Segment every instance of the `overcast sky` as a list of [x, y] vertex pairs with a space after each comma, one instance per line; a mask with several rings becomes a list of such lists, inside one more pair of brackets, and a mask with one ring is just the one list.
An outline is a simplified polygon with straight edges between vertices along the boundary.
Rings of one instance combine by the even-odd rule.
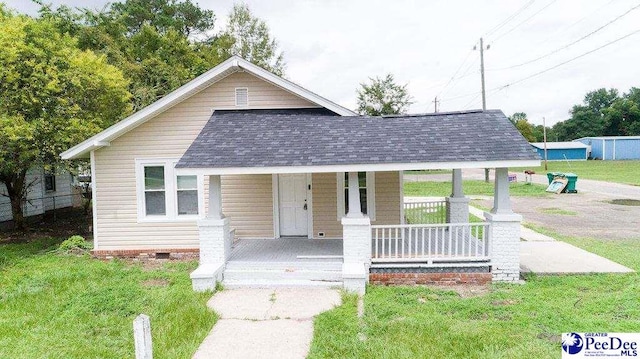
[[[566, 119], [572, 106], [581, 102], [586, 92], [603, 87], [614, 87], [625, 93], [631, 86], [640, 87], [640, 32], [564, 65], [560, 64], [640, 29], [640, 8], [627, 12], [640, 4], [637, 0], [572, 0], [414, 1], [274, 0], [270, 1], [246, 1], [256, 15], [266, 21], [285, 54], [287, 78], [350, 109], [356, 108], [356, 88], [370, 77], [392, 73], [400, 84], [406, 84], [415, 102], [411, 107], [411, 113], [434, 112], [433, 98], [439, 96], [441, 111], [449, 111], [481, 108], [479, 51], [473, 49], [481, 35], [490, 49], [485, 52], [487, 107], [501, 109], [508, 115], [517, 112], [526, 112], [531, 122], [541, 124], [543, 116], [551, 124]], [[210, 1], [200, 0], [200, 6], [214, 10], [217, 17], [216, 26], [222, 30], [234, 0]], [[109, 0], [48, 0], [54, 4], [61, 4], [101, 9]], [[1, 0], [17, 11], [34, 14], [37, 7], [27, 0]], [[555, 69], [536, 74], [558, 65]]]

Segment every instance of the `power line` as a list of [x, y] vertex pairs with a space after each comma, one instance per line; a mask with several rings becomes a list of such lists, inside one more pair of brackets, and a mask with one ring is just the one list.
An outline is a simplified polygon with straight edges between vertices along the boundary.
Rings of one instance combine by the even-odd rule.
[[439, 92], [436, 96], [438, 96], [442, 95], [447, 88], [455, 78], [458, 73], [460, 70], [464, 65], [473, 51], [473, 49], [470, 49], [468, 53], [466, 55], [463, 61], [448, 81], [445, 85]]
[[640, 33], [640, 29], [635, 31], [628, 34], [617, 39], [604, 44], [596, 48], [577, 56], [546, 69], [535, 73], [531, 75], [521, 79], [502, 86], [497, 87], [491, 90], [501, 90], [516, 84], [527, 80], [552, 70], [568, 63], [576, 60], [618, 42], [636, 34]]
[[519, 27], [543, 11], [556, 2], [556, 0], [551, 0], [548, 4], [536, 12], [519, 23], [513, 27], [508, 31], [502, 34], [496, 38], [490, 43], [494, 43], [498, 41], [498, 40], [512, 32]]
[[616, 0], [610, 0], [610, 1], [602, 5], [596, 9], [592, 12], [584, 16], [575, 22], [555, 32], [550, 36], [545, 38], [545, 39], [535, 43], [535, 45], [545, 43], [550, 39], [555, 37], [559, 34], [566, 31], [590, 17], [595, 14], [600, 12], [600, 10], [601, 10], [609, 5], [615, 1]]
[[536, 62], [542, 59], [552, 55], [562, 50], [566, 49], [587, 38], [598, 32], [608, 26], [640, 7], [640, 3], [624, 13], [620, 15], [614, 19], [603, 25], [593, 31], [570, 43], [566, 45], [556, 49], [546, 54], [520, 64], [510, 66], [502, 68], [491, 69], [487, 71], [494, 71], [505, 70], [519, 67]]
[[535, 2], [535, 0], [531, 0], [528, 2], [515, 12], [490, 30], [486, 32], [484, 36], [489, 36], [497, 31], [503, 27], [513, 19], [525, 10]]

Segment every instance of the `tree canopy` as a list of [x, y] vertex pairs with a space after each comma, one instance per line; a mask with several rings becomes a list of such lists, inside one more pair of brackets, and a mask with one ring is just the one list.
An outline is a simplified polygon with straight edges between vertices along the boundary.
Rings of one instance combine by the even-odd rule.
[[268, 25], [262, 20], [254, 16], [246, 4], [235, 4], [230, 14], [226, 29], [223, 36], [231, 46], [228, 51], [232, 55], [237, 55], [255, 64], [280, 76], [284, 75], [284, 66], [283, 53], [279, 51], [277, 41], [271, 37]]
[[622, 95], [615, 89], [600, 89], [592, 91], [586, 94], [582, 104], [575, 105], [570, 112], [571, 117], [565, 121], [557, 123], [553, 129], [559, 140], [571, 140], [582, 137], [603, 136], [623, 136], [640, 135], [640, 88], [632, 87], [628, 92]]
[[25, 181], [26, 172], [34, 166], [54, 167], [60, 162], [58, 154], [117, 121], [130, 111], [128, 83], [119, 69], [107, 63], [105, 57], [78, 48], [77, 40], [66, 34], [59, 33], [52, 22], [45, 20], [36, 20], [23, 16], [6, 15], [0, 19], [0, 118], [0, 181], [5, 184], [10, 198], [15, 222], [20, 228], [22, 219], [21, 202], [29, 186]]
[[135, 110], [141, 109], [235, 54], [240, 56], [280, 75], [284, 72], [283, 54], [277, 52], [277, 42], [271, 36], [265, 22], [253, 16], [246, 5], [236, 5], [231, 12], [228, 28], [223, 32], [216, 32], [214, 12], [201, 8], [190, 0], [127, 0], [113, 3], [102, 11], [73, 9], [63, 6], [54, 9], [41, 3], [40, 16], [54, 21], [60, 30], [78, 38], [80, 47], [106, 56], [108, 62], [124, 71], [130, 80], [129, 90], [133, 95], [132, 103]]
[[393, 75], [388, 74], [383, 78], [369, 78], [369, 83], [360, 83], [361, 88], [357, 90], [357, 103], [358, 107], [357, 111], [361, 114], [375, 116], [401, 114], [405, 113], [413, 102], [407, 90], [407, 85], [396, 85]]

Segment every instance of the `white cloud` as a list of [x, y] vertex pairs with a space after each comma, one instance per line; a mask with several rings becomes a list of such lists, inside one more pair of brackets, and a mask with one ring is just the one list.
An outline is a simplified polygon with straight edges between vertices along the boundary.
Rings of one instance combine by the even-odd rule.
[[[479, 108], [482, 102], [474, 95], [447, 101], [448, 98], [479, 92], [480, 84], [477, 61], [478, 51], [471, 51], [478, 38], [522, 7], [527, 2], [502, 0], [480, 1], [376, 1], [356, 0], [352, 1], [277, 0], [273, 1], [247, 1], [256, 15], [266, 20], [285, 53], [289, 79], [347, 107], [354, 108], [356, 88], [369, 77], [392, 73], [400, 83], [407, 83], [416, 103], [410, 109], [414, 112], [432, 111], [434, 100], [470, 51], [469, 60], [461, 70], [469, 69], [469, 76], [452, 82], [442, 95], [441, 110], [459, 110], [467, 106]], [[533, 123], [541, 123], [544, 116], [550, 124], [567, 118], [570, 108], [581, 101], [586, 92], [602, 87], [616, 87], [622, 92], [639, 85], [640, 71], [637, 61], [640, 56], [640, 34], [548, 72], [499, 91], [489, 91], [487, 97], [488, 108], [501, 108], [508, 115], [514, 112], [526, 112]], [[632, 0], [610, 1], [548, 0], [535, 2], [518, 16], [486, 39], [492, 48], [485, 52], [487, 70], [518, 64], [548, 53], [589, 33], [636, 5]], [[639, 9], [577, 44], [534, 63], [509, 70], [486, 72], [487, 89], [493, 89], [529, 76], [604, 44], [637, 29], [640, 13]], [[200, 6], [215, 10], [218, 28], [223, 26], [234, 1], [200, 1]], [[101, 9], [108, 0], [48, 0], [53, 3]], [[23, 0], [7, 0], [9, 7], [33, 13], [37, 6]], [[527, 21], [523, 21], [550, 3], [552, 4]], [[504, 36], [499, 36], [522, 22], [520, 26]]]

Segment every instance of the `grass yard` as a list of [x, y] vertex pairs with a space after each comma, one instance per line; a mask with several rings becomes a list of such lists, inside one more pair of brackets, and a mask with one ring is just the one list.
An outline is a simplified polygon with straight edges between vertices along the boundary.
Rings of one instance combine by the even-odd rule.
[[[343, 305], [316, 318], [314, 338], [309, 358], [339, 357], [344, 358], [509, 358], [527, 357], [532, 359], [561, 357], [560, 341], [562, 332], [640, 332], [640, 273], [627, 274], [613, 274], [546, 276], [527, 275], [525, 285], [509, 284], [494, 284], [483, 291], [460, 293], [455, 291], [430, 287], [395, 287], [369, 286], [364, 299], [364, 317], [357, 317], [357, 297], [345, 296]], [[640, 272], [640, 238], [616, 241], [569, 237], [542, 228], [529, 225], [533, 229], [610, 259]]]
[[[404, 187], [404, 196], [412, 196], [442, 197], [451, 195], [451, 182], [445, 182], [425, 181], [423, 182], [405, 182]], [[515, 182], [510, 184], [510, 194], [513, 196], [547, 196], [550, 194], [545, 192], [546, 186], [534, 184], [527, 184], [520, 182]], [[494, 186], [493, 182], [488, 183], [483, 181], [473, 180], [463, 180], [463, 188], [465, 195], [482, 195], [493, 196]]]
[[[342, 306], [319, 316], [315, 322], [315, 333], [309, 358], [339, 357], [344, 358], [492, 358], [553, 358], [561, 355], [560, 338], [562, 332], [640, 332], [640, 274], [628, 274], [528, 277], [525, 285], [493, 284], [485, 294], [462, 296], [451, 290], [441, 290], [425, 287], [392, 287], [370, 286], [364, 300], [365, 314], [360, 320], [357, 316], [357, 299], [347, 295]], [[611, 241], [553, 236], [609, 258], [636, 270], [640, 270], [640, 240]]]
[[521, 172], [527, 169], [532, 169], [538, 174], [546, 174], [546, 172], [572, 172], [578, 174], [578, 182], [581, 178], [629, 184], [640, 186], [640, 161], [635, 160], [621, 161], [606, 161], [591, 160], [587, 161], [554, 161], [548, 162], [548, 170], [544, 171], [544, 165], [534, 168], [517, 168], [509, 169], [515, 172]]
[[45, 238], [26, 243], [0, 245], [0, 358], [130, 358], [134, 356], [132, 321], [140, 313], [150, 315], [155, 358], [190, 358], [217, 320], [214, 313], [206, 308], [206, 303], [212, 294], [193, 293], [188, 273], [196, 267], [196, 262], [158, 263], [153, 267], [117, 260], [105, 262], [92, 259], [86, 255], [63, 255], [51, 251], [62, 240], [54, 238]]

